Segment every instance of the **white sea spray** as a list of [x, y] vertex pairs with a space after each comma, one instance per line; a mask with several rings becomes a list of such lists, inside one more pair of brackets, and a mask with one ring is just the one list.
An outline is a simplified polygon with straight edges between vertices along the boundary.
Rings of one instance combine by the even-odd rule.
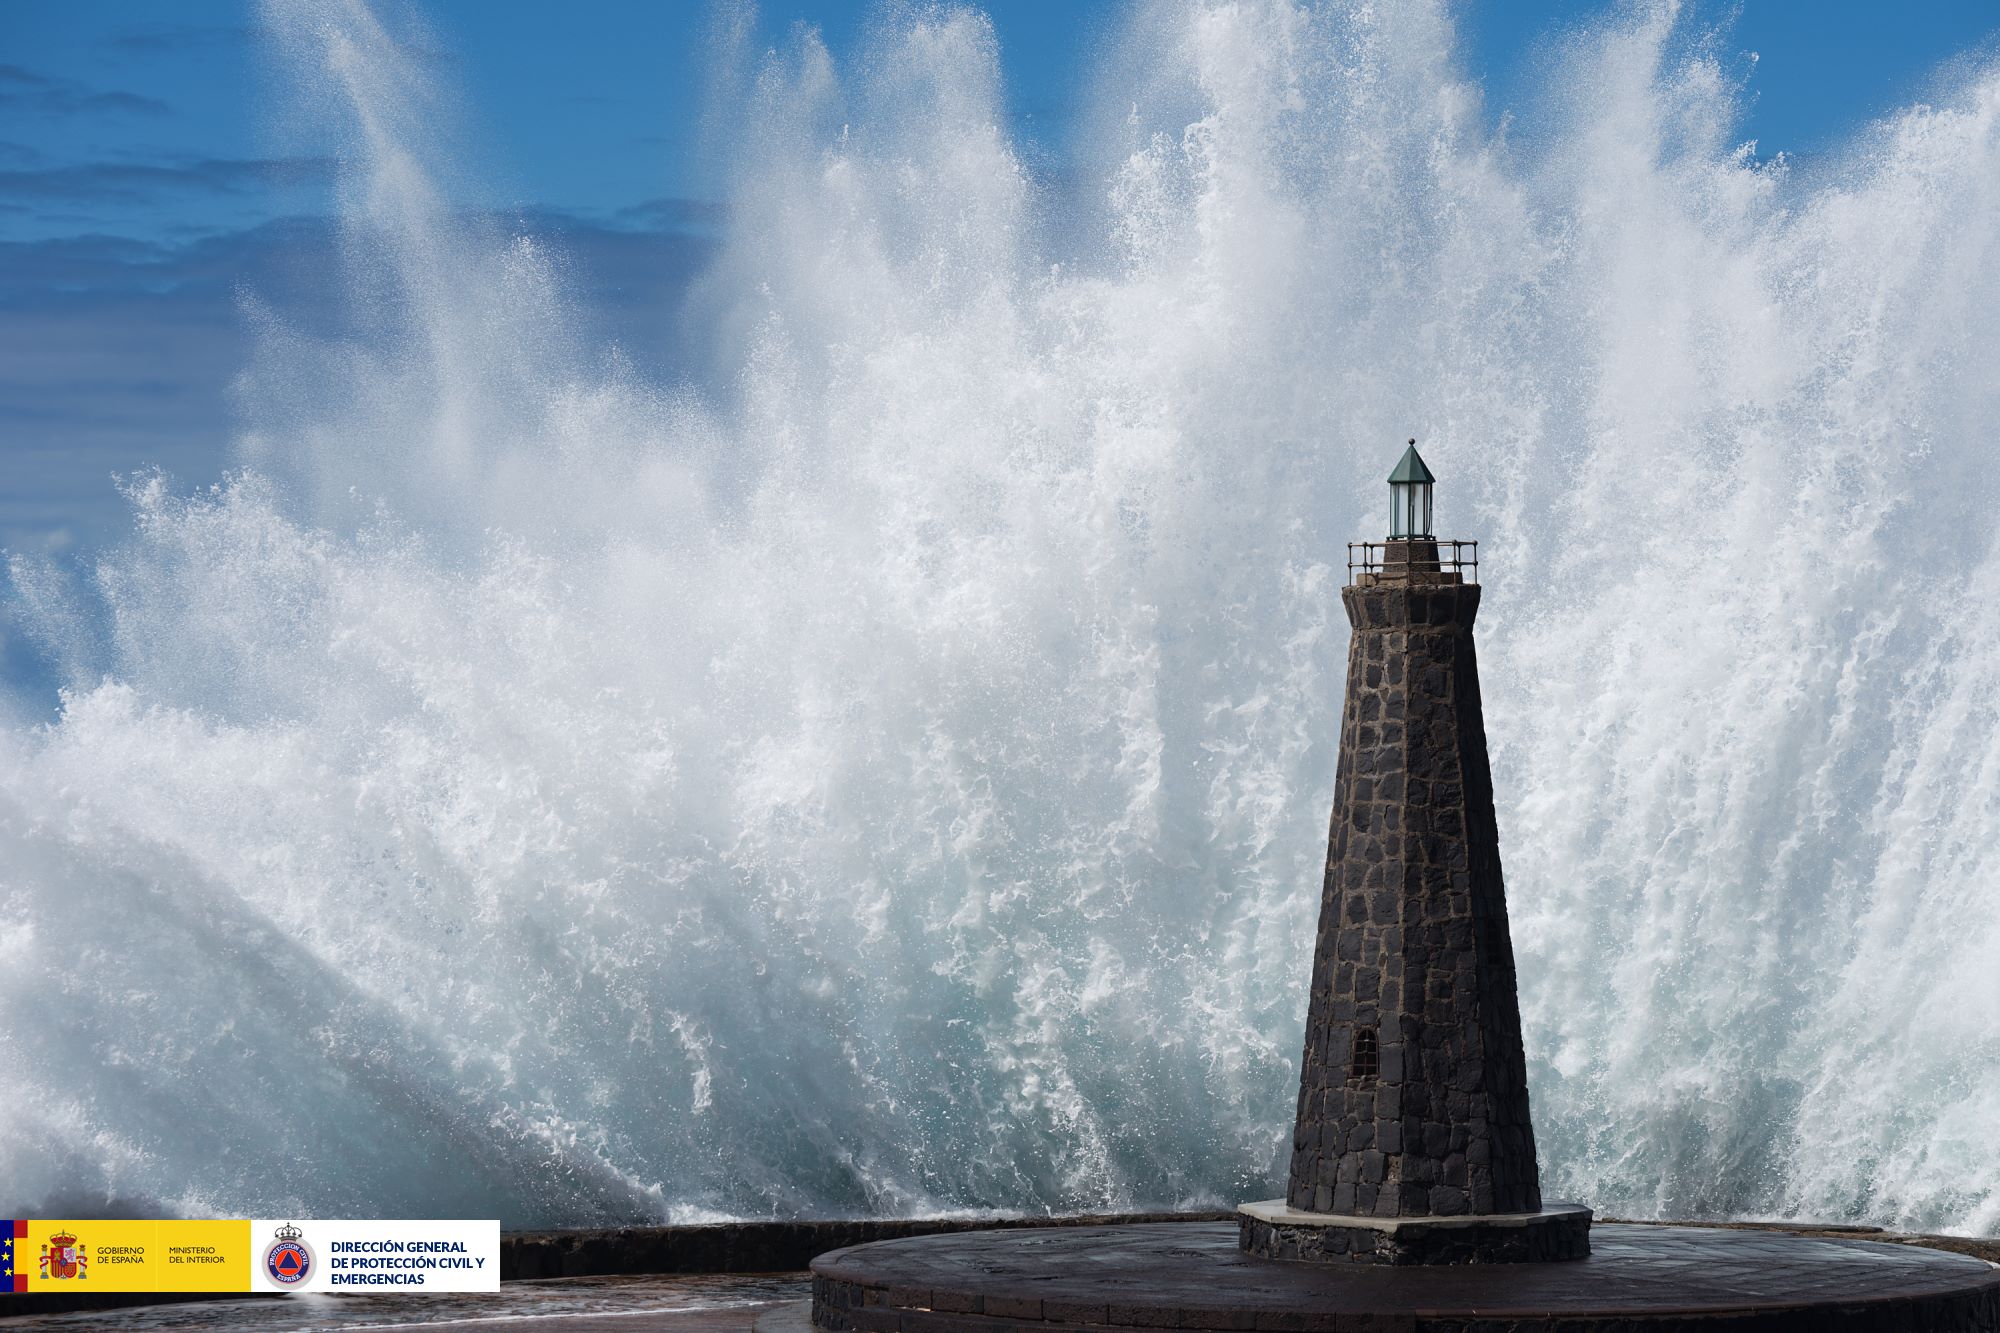
[[1526, 140], [1488, 126], [1442, 5], [1159, 4], [1134, 13], [1073, 180], [1038, 179], [1007, 134], [993, 30], [976, 12], [905, 13], [848, 69], [804, 36], [734, 86], [720, 253], [691, 298], [725, 388], [651, 382], [581, 338], [553, 241], [494, 233], [451, 212], [429, 71], [357, 4], [300, 0], [269, 9], [305, 111], [345, 142], [342, 220], [359, 336], [334, 344], [272, 321], [244, 381], [241, 471], [214, 491], [137, 482], [133, 535], [79, 586], [17, 561], [11, 593], [69, 682], [58, 719], [0, 735], [0, 1211], [91, 1217], [112, 1206], [212, 1215], [499, 1216], [510, 1224], [782, 1214], [1215, 1205], [1273, 1195], [1292, 1108], [1345, 655], [1344, 542], [1381, 535], [1387, 469], [1410, 434], [1438, 473], [1442, 533], [1483, 539], [1482, 663], [1545, 1192], [1627, 1215], [1799, 1215], [1990, 1232], [2000, 1224], [1999, 595], [1991, 428], [2000, 387], [2000, 71], [1984, 65], [1807, 171], [1742, 152], [1728, 67], [1665, 6], [1611, 18], [1565, 45]]

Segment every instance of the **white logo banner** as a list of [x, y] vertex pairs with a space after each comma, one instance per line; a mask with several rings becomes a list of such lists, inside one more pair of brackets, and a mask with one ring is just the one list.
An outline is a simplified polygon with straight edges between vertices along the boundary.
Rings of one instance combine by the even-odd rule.
[[492, 1292], [500, 1290], [498, 1220], [338, 1220], [252, 1220], [253, 1290], [272, 1291], [361, 1292]]

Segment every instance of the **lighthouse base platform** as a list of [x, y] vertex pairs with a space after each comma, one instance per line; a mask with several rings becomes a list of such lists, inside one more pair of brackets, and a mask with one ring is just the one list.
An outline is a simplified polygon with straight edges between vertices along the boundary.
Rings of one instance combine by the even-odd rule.
[[1244, 1252], [1230, 1223], [1196, 1222], [952, 1234], [879, 1242], [833, 1251], [813, 1261], [813, 1328], [866, 1333], [995, 1333], [1003, 1329], [1082, 1333], [1113, 1329], [1282, 1330], [1368, 1333], [1684, 1333], [1713, 1329], [1746, 1333], [2000, 1333], [2000, 1268], [1969, 1256], [1891, 1243], [1685, 1227], [1598, 1225], [1588, 1257], [1569, 1261], [1446, 1266], [1285, 1262]]
[[1585, 1258], [1590, 1252], [1591, 1209], [1580, 1205], [1557, 1203], [1532, 1213], [1388, 1218], [1312, 1213], [1291, 1209], [1282, 1199], [1240, 1206], [1239, 1247], [1267, 1259], [1307, 1262], [1425, 1265], [1550, 1262]]

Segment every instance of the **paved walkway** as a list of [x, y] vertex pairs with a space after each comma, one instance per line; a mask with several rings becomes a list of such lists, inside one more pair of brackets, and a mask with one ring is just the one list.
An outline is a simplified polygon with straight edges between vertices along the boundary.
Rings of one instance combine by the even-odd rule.
[[[736, 1330], [740, 1333], [762, 1332], [770, 1314], [797, 1314], [793, 1322], [798, 1328], [810, 1328], [809, 1314], [795, 1302], [730, 1309], [599, 1315], [554, 1316], [507, 1321], [502, 1327], [509, 1333], [689, 1333]], [[462, 1322], [440, 1322], [396, 1325], [397, 1330], [428, 1330], [432, 1333], [466, 1333], [481, 1326]]]
[[1991, 1329], [2000, 1318], [2000, 1272], [1980, 1258], [1858, 1239], [1825, 1239], [1760, 1231], [1606, 1225], [1593, 1229], [1591, 1256], [1568, 1262], [1409, 1267], [1280, 1262], [1246, 1256], [1238, 1247], [1237, 1228], [1216, 1222], [1159, 1225], [936, 1236], [874, 1243], [821, 1258], [817, 1272], [856, 1329], [919, 1333], [958, 1327], [964, 1311], [1007, 1326], [1106, 1324], [1151, 1329], [1301, 1326], [1303, 1319], [1385, 1321], [1439, 1330], [1564, 1327], [1625, 1330], [1648, 1319], [1680, 1327], [1708, 1321], [1823, 1333], [1836, 1329]]

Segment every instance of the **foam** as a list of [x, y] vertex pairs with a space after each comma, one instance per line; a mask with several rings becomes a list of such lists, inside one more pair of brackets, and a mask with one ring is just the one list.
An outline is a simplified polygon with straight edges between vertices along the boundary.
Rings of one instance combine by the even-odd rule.
[[743, 81], [720, 253], [694, 296], [724, 387], [652, 383], [583, 342], [549, 249], [456, 219], [423, 127], [429, 79], [357, 4], [273, 7], [304, 107], [347, 143], [342, 216], [362, 341], [335, 345], [274, 325], [246, 377], [242, 471], [212, 492], [141, 481], [132, 536], [80, 593], [17, 561], [14, 590], [70, 678], [58, 721], [0, 732], [0, 1204], [22, 1215], [163, 1207], [210, 1215], [498, 1215], [510, 1225], [735, 1216], [1220, 1206], [1270, 1195], [1290, 1117], [1341, 690], [1343, 544], [1382, 528], [1386, 471], [1410, 434], [1438, 474], [1441, 532], [1484, 539], [1483, 666], [1546, 1193], [1624, 1215], [1799, 1215], [1990, 1231], [2000, 1219], [1994, 704], [2000, 633], [1991, 512], [2000, 76], [1984, 65], [1810, 172], [1738, 152], [1730, 81], [1664, 10], [1586, 30], [1563, 51], [1531, 140], [1488, 130], [1441, 6], [1156, 6], [1135, 15], [1072, 181], [1038, 179], [1006, 136], [992, 31], [962, 12], [900, 18], [850, 70], [805, 38]]

